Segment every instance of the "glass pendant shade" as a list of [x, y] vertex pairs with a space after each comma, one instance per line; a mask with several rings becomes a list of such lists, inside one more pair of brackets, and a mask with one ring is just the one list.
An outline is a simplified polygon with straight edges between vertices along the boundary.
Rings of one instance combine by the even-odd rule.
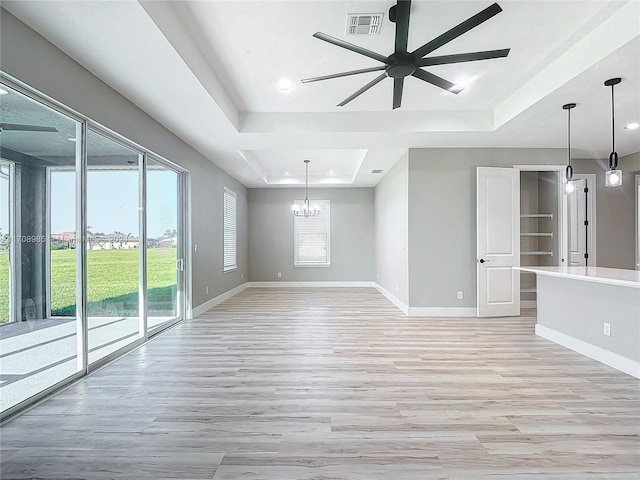
[[622, 186], [623, 174], [622, 170], [618, 169], [614, 169], [606, 171], [605, 176], [605, 187], [618, 187]]
[[564, 187], [564, 192], [569, 195], [574, 193], [576, 191], [577, 187], [576, 182], [572, 180], [565, 180]]

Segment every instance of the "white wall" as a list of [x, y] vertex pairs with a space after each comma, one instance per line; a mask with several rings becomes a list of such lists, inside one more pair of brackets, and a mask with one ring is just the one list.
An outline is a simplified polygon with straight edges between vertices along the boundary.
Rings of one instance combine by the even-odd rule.
[[405, 153], [395, 165], [378, 184], [375, 188], [375, 250], [376, 280], [379, 285], [389, 292], [405, 305], [409, 306], [409, 292], [408, 257], [410, 248], [420, 249], [420, 245], [409, 245], [409, 200], [408, 153]]

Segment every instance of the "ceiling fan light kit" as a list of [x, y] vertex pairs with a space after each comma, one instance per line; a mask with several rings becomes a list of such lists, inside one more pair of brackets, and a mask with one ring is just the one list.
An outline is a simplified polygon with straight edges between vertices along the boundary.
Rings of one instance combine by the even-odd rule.
[[425, 56], [488, 20], [502, 11], [501, 7], [495, 3], [410, 53], [407, 48], [411, 4], [411, 0], [399, 0], [389, 11], [389, 20], [396, 24], [395, 37], [395, 48], [392, 54], [385, 56], [367, 49], [320, 32], [315, 33], [313, 37], [378, 61], [385, 65], [316, 77], [303, 79], [301, 83], [307, 83], [378, 71], [385, 71], [337, 105], [344, 106], [386, 78], [394, 79], [393, 94], [393, 110], [401, 106], [405, 78], [411, 76], [455, 94], [460, 93], [464, 88], [421, 68], [428, 66], [450, 64], [507, 57], [510, 49], [504, 49], [429, 57]]

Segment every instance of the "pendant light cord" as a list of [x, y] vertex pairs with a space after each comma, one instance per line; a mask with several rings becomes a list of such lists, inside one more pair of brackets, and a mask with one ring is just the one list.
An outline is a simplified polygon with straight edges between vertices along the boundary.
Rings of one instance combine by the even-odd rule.
[[611, 100], [612, 110], [611, 108], [612, 116], [612, 152], [615, 152], [615, 113], [614, 92], [614, 85], [611, 85]]
[[567, 182], [571, 182], [573, 178], [573, 168], [571, 164], [571, 109], [576, 107], [576, 103], [569, 103], [562, 106], [562, 108], [568, 111], [567, 132], [567, 152], [568, 158], [567, 165], [565, 171], [565, 179]]
[[611, 109], [612, 117], [611, 115], [612, 125], [612, 150], [609, 157], [609, 166], [610, 170], [616, 170], [618, 166], [618, 155], [615, 149], [615, 112], [614, 93], [614, 89], [615, 83], [611, 83]]
[[573, 172], [571, 164], [571, 112], [571, 108], [569, 108], [568, 111], [568, 166], [571, 170], [571, 174]]

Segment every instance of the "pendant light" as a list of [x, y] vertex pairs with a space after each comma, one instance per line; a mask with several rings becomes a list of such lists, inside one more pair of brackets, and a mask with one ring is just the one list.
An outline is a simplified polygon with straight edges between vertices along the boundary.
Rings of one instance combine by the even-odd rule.
[[304, 160], [305, 166], [305, 199], [303, 205], [294, 202], [292, 205], [292, 211], [295, 216], [303, 217], [307, 218], [312, 216], [316, 216], [320, 214], [320, 208], [315, 205], [310, 205], [308, 194], [308, 165], [311, 161], [307, 159], [308, 160]]
[[573, 194], [576, 189], [576, 183], [573, 179], [573, 168], [571, 164], [571, 109], [576, 108], [576, 103], [570, 103], [563, 105], [562, 109], [567, 110], [568, 116], [567, 143], [567, 152], [568, 160], [567, 165], [565, 171], [565, 181], [564, 190], [566, 194]]
[[604, 86], [611, 86], [611, 112], [612, 134], [612, 150], [609, 156], [609, 169], [605, 175], [605, 187], [618, 187], [622, 186], [623, 174], [622, 170], [618, 170], [618, 154], [615, 150], [615, 126], [614, 103], [614, 86], [621, 82], [621, 78], [613, 78], [604, 82]]

